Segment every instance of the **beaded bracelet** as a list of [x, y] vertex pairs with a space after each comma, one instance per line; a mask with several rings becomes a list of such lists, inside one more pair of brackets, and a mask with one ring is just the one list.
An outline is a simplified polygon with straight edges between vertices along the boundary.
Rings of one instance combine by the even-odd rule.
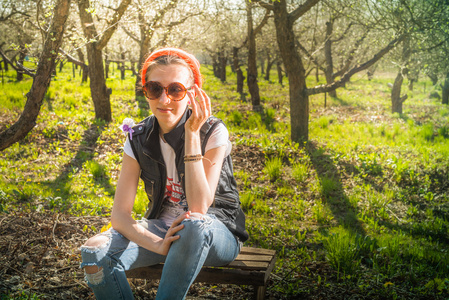
[[197, 154], [195, 155], [185, 155], [184, 158], [184, 162], [192, 162], [199, 161], [203, 159], [203, 156], [201, 154]]
[[216, 164], [215, 163], [211, 163], [213, 162], [209, 159], [205, 157], [204, 158], [201, 154], [197, 154], [195, 155], [185, 155], [184, 158], [184, 162], [192, 162], [199, 161], [203, 159], [205, 159], [209, 161], [209, 162], [212, 166]]

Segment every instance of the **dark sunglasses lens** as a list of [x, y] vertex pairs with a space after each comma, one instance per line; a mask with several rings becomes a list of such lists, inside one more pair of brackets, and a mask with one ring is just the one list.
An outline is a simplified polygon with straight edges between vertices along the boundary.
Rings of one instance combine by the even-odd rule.
[[178, 83], [174, 82], [176, 83], [171, 83], [168, 87], [168, 94], [172, 100], [178, 101], [182, 99], [183, 99], [186, 94], [186, 89], [179, 83]]
[[158, 99], [161, 95], [163, 91], [163, 88], [159, 83], [155, 82], [149, 82], [145, 85], [145, 89], [146, 94], [149, 99]]

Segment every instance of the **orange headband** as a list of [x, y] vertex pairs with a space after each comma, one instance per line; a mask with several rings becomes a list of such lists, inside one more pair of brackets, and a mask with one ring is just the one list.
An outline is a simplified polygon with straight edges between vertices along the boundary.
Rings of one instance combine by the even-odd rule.
[[188, 64], [191, 69], [193, 73], [195, 83], [196, 83], [200, 89], [202, 86], [202, 76], [200, 72], [200, 64], [198, 60], [192, 55], [188, 53], [183, 50], [175, 48], [162, 48], [164, 49], [157, 50], [150, 54], [143, 65], [141, 73], [142, 87], [146, 84], [146, 73], [149, 66], [152, 61], [161, 56], [176, 56], [184, 60]]

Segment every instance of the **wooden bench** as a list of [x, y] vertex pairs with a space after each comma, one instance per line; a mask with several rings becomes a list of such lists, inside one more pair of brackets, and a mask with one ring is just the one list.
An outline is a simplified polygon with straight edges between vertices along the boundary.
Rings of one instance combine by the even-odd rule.
[[[201, 282], [213, 284], [225, 284], [250, 285], [254, 286], [256, 299], [264, 299], [268, 279], [274, 267], [276, 259], [275, 252], [276, 251], [258, 248], [243, 247], [239, 255], [233, 262], [226, 266], [220, 267], [203, 267], [196, 279], [195, 282]], [[152, 266], [133, 269], [126, 272], [128, 278], [144, 279], [155, 280], [160, 279], [162, 271], [163, 264]]]

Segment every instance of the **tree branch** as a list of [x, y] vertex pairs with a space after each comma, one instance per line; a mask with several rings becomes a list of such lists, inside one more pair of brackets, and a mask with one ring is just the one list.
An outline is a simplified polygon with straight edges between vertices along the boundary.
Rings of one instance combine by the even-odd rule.
[[349, 31], [350, 28], [354, 25], [352, 21], [345, 30], [343, 34], [341, 36], [334, 40], [330, 40], [333, 42], [338, 42], [344, 38]]
[[154, 25], [149, 27], [159, 28], [162, 26], [158, 26], [158, 24], [164, 17], [166, 13], [172, 9], [177, 7], [179, 0], [171, 0], [160, 12], [159, 10], [156, 16], [153, 20], [152, 25]]
[[256, 35], [261, 32], [262, 28], [266, 25], [268, 21], [271, 16], [271, 12], [270, 10], [266, 10], [265, 14], [262, 20], [258, 26], [253, 30], [254, 35]]
[[186, 16], [182, 19], [175, 21], [171, 22], [167, 25], [166, 26], [171, 29], [173, 27], [179, 25], [183, 23], [190, 18], [196, 16], [203, 14], [201, 13], [193, 13], [195, 14], [188, 15]]
[[408, 34], [403, 34], [392, 41], [384, 48], [374, 55], [372, 59], [369, 60], [362, 64], [356, 66], [351, 69], [342, 76], [341, 79], [330, 84], [324, 85], [320, 85], [306, 90], [306, 95], [311, 95], [333, 91], [334, 90], [345, 85], [345, 84], [351, 77], [353, 75], [359, 72], [368, 68], [374, 64], [379, 60], [399, 43], [403, 41]]
[[21, 64], [17, 62], [16, 61], [17, 66], [5, 55], [1, 49], [0, 50], [0, 54], [3, 58], [3, 60], [13, 67], [17, 72], [20, 72], [30, 76], [30, 77], [34, 77], [35, 75], [31, 70], [25, 67]]
[[67, 53], [61, 48], [59, 48], [59, 52], [64, 55], [67, 59], [67, 61], [76, 64], [74, 65], [78, 65], [84, 68], [88, 67], [85, 63], [79, 60]]
[[[259, 25], [253, 31], [254, 35], [256, 35], [261, 32], [262, 29], [264, 25], [266, 25], [268, 21], [271, 16], [271, 12], [270, 10], [266, 10], [264, 17]], [[236, 47], [239, 49], [245, 47], [248, 42], [248, 37], [247, 35], [244, 41], [240, 47]]]
[[307, 0], [304, 4], [300, 5], [293, 11], [289, 14], [289, 16], [292, 21], [293, 22], [303, 15], [308, 11], [321, 0]]
[[166, 25], [164, 26], [168, 29], [164, 32], [163, 36], [156, 45], [156, 48], [161, 46], [165, 46], [167, 39], [171, 32], [172, 28], [183, 23], [191, 17], [198, 16], [196, 15], [200, 15], [203, 13], [194, 13], [183, 17], [185, 18], [175, 21], [173, 21]]
[[131, 39], [140, 44], [141, 40], [140, 42], [140, 39], [131, 32], [124, 26], [121, 26], [121, 27], [123, 30]]
[[407, 99], [408, 97], [407, 93], [406, 95], [402, 96], [399, 101], [401, 102], [399, 103], [404, 103]]
[[97, 49], [103, 49], [107, 44], [118, 26], [118, 23], [125, 12], [128, 6], [131, 2], [131, 0], [122, 0], [114, 15], [114, 16], [110, 23], [111, 24], [103, 33], [97, 45]]
[[325, 72], [325, 69], [311, 53], [298, 41], [300, 40], [296, 40], [296, 44], [302, 52], [306, 55], [309, 60], [315, 64], [318, 68], [324, 72]]
[[20, 14], [26, 16], [26, 17], [30, 17], [31, 16], [25, 13], [21, 12], [20, 12], [14, 9], [13, 10], [9, 15], [5, 16], [3, 16], [3, 13], [1, 17], [0, 15], [0, 22], [3, 22], [7, 20], [16, 14]]
[[341, 70], [338, 71], [333, 74], [332, 75], [332, 76], [334, 79], [339, 76], [343, 75], [349, 68], [355, 56], [354, 54], [358, 49], [367, 35], [369, 31], [369, 28], [360, 38], [360, 39], [356, 41], [353, 48], [349, 53], [345, 63]]
[[411, 53], [415, 54], [416, 53], [424, 52], [428, 52], [440, 47], [445, 43], [449, 41], [449, 35], [448, 37], [439, 43], [427, 48], [421, 49], [416, 49], [411, 51]]
[[35, 76], [35, 70], [33, 70], [29, 69], [24, 66], [18, 61], [16, 61], [16, 64], [19, 69], [19, 72], [21, 72], [30, 76], [33, 77]]
[[260, 6], [266, 9], [271, 11], [274, 10], [274, 5], [263, 1], [252, 1], [258, 3], [259, 3]]

